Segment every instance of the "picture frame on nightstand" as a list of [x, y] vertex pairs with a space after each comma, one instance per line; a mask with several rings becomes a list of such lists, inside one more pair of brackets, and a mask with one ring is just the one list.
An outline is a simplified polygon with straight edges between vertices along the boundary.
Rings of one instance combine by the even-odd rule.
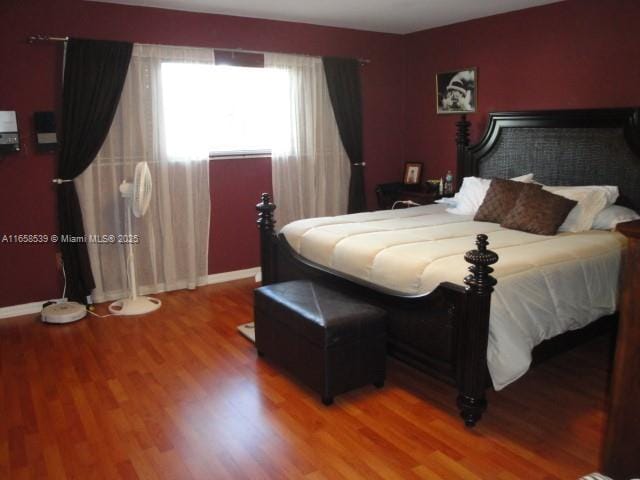
[[424, 164], [415, 162], [407, 162], [404, 169], [403, 182], [406, 185], [420, 185], [421, 181], [423, 165]]

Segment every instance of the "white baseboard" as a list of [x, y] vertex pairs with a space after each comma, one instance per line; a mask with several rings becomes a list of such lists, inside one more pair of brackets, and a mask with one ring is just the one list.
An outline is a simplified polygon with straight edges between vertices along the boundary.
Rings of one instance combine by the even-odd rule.
[[[206, 284], [214, 284], [227, 282], [247, 278], [254, 277], [258, 282], [261, 275], [261, 270], [259, 266], [252, 268], [221, 273], [208, 275]], [[43, 304], [50, 300], [42, 300], [42, 301], [4, 307], [0, 307], [0, 319], [32, 314], [41, 312]]]
[[207, 280], [207, 284], [214, 284], [247, 278], [253, 277], [257, 279], [261, 274], [261, 270], [259, 266], [252, 268], [221, 273], [208, 275]]
[[7, 318], [24, 315], [39, 313], [42, 309], [43, 304], [47, 302], [47, 300], [43, 300], [43, 301], [4, 307], [0, 307], [0, 319]]

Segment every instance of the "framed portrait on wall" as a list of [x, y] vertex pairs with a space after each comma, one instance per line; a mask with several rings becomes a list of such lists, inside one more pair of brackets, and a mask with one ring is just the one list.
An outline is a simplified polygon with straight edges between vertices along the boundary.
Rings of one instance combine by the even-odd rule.
[[422, 174], [422, 163], [405, 163], [405, 166], [403, 179], [403, 183], [407, 185], [416, 185], [420, 183]]
[[473, 67], [454, 71], [439, 73], [436, 76], [436, 88], [437, 114], [454, 114], [476, 112], [477, 94], [477, 69]]

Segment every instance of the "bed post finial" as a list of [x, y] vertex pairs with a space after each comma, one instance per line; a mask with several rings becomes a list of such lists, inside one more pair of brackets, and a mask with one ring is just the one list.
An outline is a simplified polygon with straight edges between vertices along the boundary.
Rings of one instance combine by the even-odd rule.
[[462, 144], [466, 146], [469, 145], [469, 128], [471, 124], [467, 119], [466, 114], [462, 114], [459, 121], [455, 123], [457, 128], [456, 143], [458, 144]]
[[270, 200], [271, 200], [270, 194], [266, 193], [261, 193], [261, 202], [256, 205], [256, 209], [259, 213], [257, 222], [259, 230], [269, 230], [273, 231], [274, 229], [275, 222], [273, 218], [273, 213], [276, 207]]
[[489, 321], [491, 294], [497, 282], [495, 278], [490, 275], [494, 270], [490, 266], [498, 261], [498, 254], [486, 248], [489, 244], [487, 234], [478, 234], [476, 240], [477, 249], [469, 251], [464, 256], [465, 260], [472, 265], [468, 268], [471, 273], [463, 280], [466, 285], [466, 301], [464, 314], [460, 317], [458, 350], [457, 355], [457, 374], [459, 394], [457, 400], [458, 407], [466, 425], [472, 427], [481, 417], [487, 405], [485, 392], [488, 382], [488, 373], [486, 360], [489, 329]]
[[456, 134], [457, 158], [457, 170], [456, 175], [457, 179], [456, 182], [458, 189], [461, 186], [463, 177], [472, 174], [467, 167], [467, 148], [469, 145], [469, 128], [471, 124], [467, 119], [466, 114], [462, 114], [460, 121], [456, 122], [457, 131]]
[[487, 249], [488, 243], [488, 236], [484, 234], [478, 234], [476, 240], [477, 250], [472, 250], [467, 252], [464, 257], [466, 261], [472, 265], [468, 270], [472, 273], [465, 278], [464, 282], [467, 286], [467, 290], [473, 290], [478, 296], [490, 295], [497, 282], [495, 278], [490, 275], [494, 270], [490, 266], [498, 261], [498, 255], [494, 252]]
[[256, 205], [256, 209], [259, 213], [257, 223], [260, 233], [260, 246], [261, 264], [262, 284], [267, 285], [274, 282], [274, 272], [273, 267], [275, 263], [275, 227], [275, 221], [273, 217], [273, 213], [277, 206], [271, 203], [271, 196], [267, 193], [261, 194], [261, 202]]

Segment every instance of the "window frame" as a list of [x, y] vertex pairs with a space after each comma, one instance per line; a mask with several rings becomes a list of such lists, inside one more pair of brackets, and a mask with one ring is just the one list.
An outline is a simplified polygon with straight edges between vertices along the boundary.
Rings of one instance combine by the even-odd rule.
[[271, 149], [267, 150], [244, 150], [222, 151], [209, 152], [209, 160], [221, 160], [240, 159], [263, 158], [271, 158], [272, 154], [272, 150]]

